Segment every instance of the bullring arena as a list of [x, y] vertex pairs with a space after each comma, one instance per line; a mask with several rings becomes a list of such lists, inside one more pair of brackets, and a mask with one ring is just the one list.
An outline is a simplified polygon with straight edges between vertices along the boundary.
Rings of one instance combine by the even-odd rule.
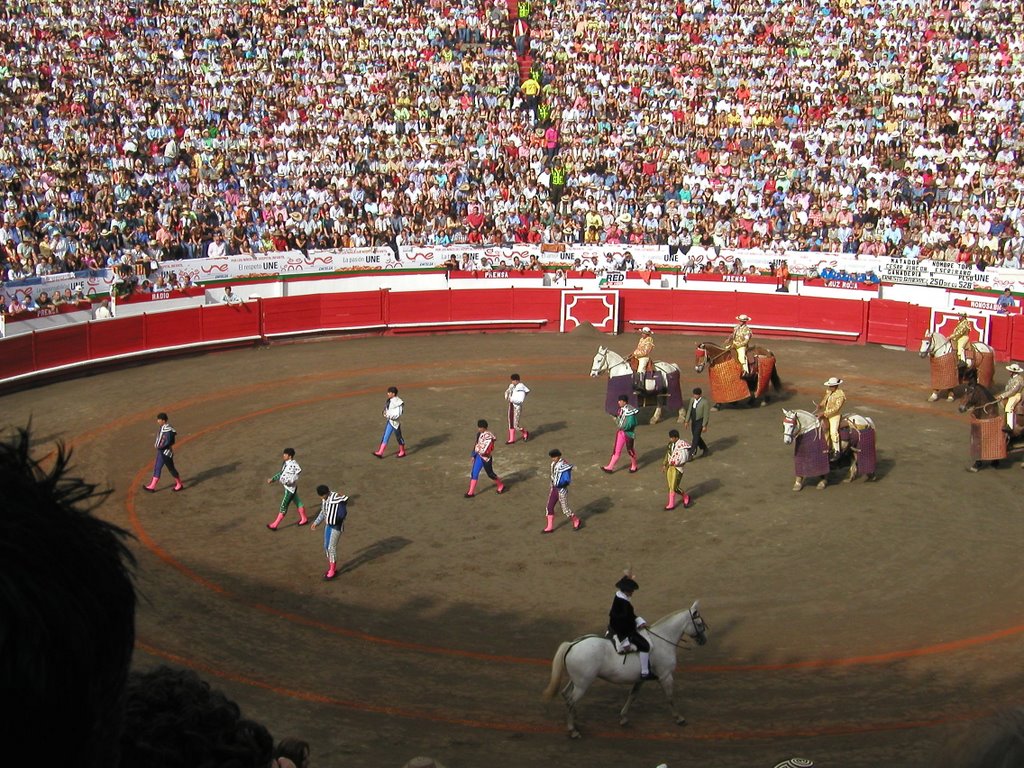
[[[637, 430], [640, 472], [602, 474], [615, 429], [602, 408], [606, 382], [587, 375], [597, 345], [608, 342], [625, 354], [634, 339], [604, 335], [585, 325], [565, 334], [461, 334], [409, 337], [357, 337], [244, 348], [173, 359], [62, 381], [3, 397], [3, 408], [15, 425], [31, 419], [39, 452], [59, 438], [73, 445], [79, 472], [114, 488], [103, 514], [135, 533], [141, 595], [136, 666], [167, 663], [195, 668], [278, 735], [309, 739], [317, 766], [397, 766], [416, 754], [430, 754], [448, 766], [633, 765], [771, 766], [797, 756], [823, 766], [930, 765], [950, 735], [994, 710], [1020, 703], [1022, 622], [1019, 558], [1021, 471], [1016, 464], [969, 474], [967, 420], [947, 402], [927, 403], [927, 363], [908, 351], [792, 339], [772, 341], [784, 387], [767, 408], [726, 408], [712, 417], [708, 438], [713, 453], [688, 465], [684, 479], [694, 504], [666, 512], [662, 458], [671, 419]], [[699, 599], [710, 629], [708, 645], [680, 652], [675, 698], [690, 725], [675, 727], [656, 683], [644, 686], [627, 729], [617, 724], [626, 689], [598, 681], [581, 703], [581, 741], [566, 739], [561, 701], [540, 701], [559, 642], [604, 628], [614, 582], [628, 564], [639, 580], [638, 611], [651, 621]], [[851, 410], [870, 416], [878, 426], [879, 479], [792, 492], [792, 448], [783, 444], [780, 406], [810, 408], [828, 375], [842, 375]], [[280, 495], [266, 484], [287, 444], [297, 449], [305, 497], [322, 481], [352, 496], [340, 553], [340, 579], [325, 583], [320, 533], [295, 526], [294, 510], [277, 533], [267, 531]], [[524, 416], [530, 441], [498, 446], [494, 465], [509, 487], [500, 497], [485, 479], [477, 498], [463, 499], [477, 418], [488, 418], [503, 442], [504, 388], [514, 369], [532, 389]], [[577, 465], [571, 499], [585, 526], [540, 536], [551, 447]], [[147, 494], [155, 411], [167, 410], [179, 432], [177, 460], [187, 492]], [[375, 459], [385, 388], [394, 383], [406, 401], [407, 458]], [[708, 383], [691, 366], [698, 336], [658, 333], [655, 357], [681, 364], [684, 390]]]
[[[1022, 705], [1021, 451], [972, 473], [969, 420], [942, 396], [929, 400], [938, 366], [916, 354], [923, 338], [959, 332], [992, 348], [998, 393], [1010, 363], [1024, 361], [1024, 152], [1019, 85], [1024, 74], [1024, 13], [1019, 2], [749, 0], [457, 0], [34, 2], [0, 5], [0, 398], [9, 428], [31, 423], [35, 453], [46, 463], [59, 440], [72, 445], [78, 472], [113, 489], [100, 513], [134, 534], [140, 597], [135, 665], [194, 668], [276, 736], [309, 740], [315, 767], [395, 766], [427, 754], [446, 767], [933, 766], [956, 738], [993, 712]], [[681, 367], [683, 394], [709, 379], [694, 372], [698, 342], [721, 342], [741, 312], [776, 356], [782, 384], [766, 407], [732, 407], [711, 415], [710, 453], [685, 469], [692, 506], [666, 510], [662, 459], [675, 416], [638, 429], [639, 471], [603, 473], [615, 431], [605, 408], [608, 381], [587, 375], [600, 344], [627, 356], [641, 327], [655, 328], [655, 358]], [[645, 683], [625, 728], [618, 721], [626, 689], [598, 681], [579, 704], [581, 739], [569, 740], [561, 701], [541, 701], [560, 642], [605, 629], [614, 584], [626, 568], [638, 579], [637, 610], [650, 621], [700, 602], [710, 641], [679, 650], [674, 699], [689, 725], [676, 726], [656, 684]], [[783, 443], [783, 409], [812, 409], [829, 377], [841, 377], [851, 411], [877, 424], [877, 477], [793, 492], [794, 448]], [[281, 488], [269, 483], [286, 445], [296, 448], [308, 511], [322, 482], [352, 497], [336, 580], [325, 582], [321, 532], [298, 526], [293, 512], [271, 533]], [[550, 448], [576, 465], [570, 499], [583, 524], [542, 536]], [[185, 492], [146, 494], [158, 411], [175, 425]], [[476, 498], [463, 498], [478, 418], [500, 436], [494, 462], [508, 493], [483, 480]], [[401, 389], [408, 456], [376, 459], [386, 387]], [[514, 371], [528, 384], [528, 442], [504, 445], [504, 389]]]

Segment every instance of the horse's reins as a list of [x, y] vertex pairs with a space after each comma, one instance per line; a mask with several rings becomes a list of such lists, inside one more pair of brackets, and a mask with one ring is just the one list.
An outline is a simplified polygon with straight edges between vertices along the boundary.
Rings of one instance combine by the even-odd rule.
[[[679, 640], [674, 643], [666, 638], [658, 634], [648, 627], [647, 632], [651, 635], [661, 640], [667, 644], [673, 645], [677, 648], [684, 648], [684, 643], [688, 643], [689, 637], [684, 633]], [[689, 648], [685, 649], [689, 651]]]
[[713, 357], [707, 354], [707, 349], [705, 346], [703, 349], [705, 354], [708, 358], [708, 364], [713, 365], [716, 361], [732, 352], [732, 349], [724, 349], [720, 353]]
[[[690, 637], [684, 633], [681, 635], [679, 640], [673, 642], [653, 631], [653, 630], [648, 624], [647, 632], [654, 637], [655, 637], [670, 645], [673, 645], [677, 648], [684, 648], [683, 643], [689, 643]], [[702, 624], [705, 632], [710, 628], [706, 621], [701, 617]], [[693, 620], [693, 616], [691, 612], [691, 621]]]
[[984, 409], [990, 406], [999, 404], [1001, 400], [994, 400], [981, 405], [970, 406], [970, 408], [975, 409]]

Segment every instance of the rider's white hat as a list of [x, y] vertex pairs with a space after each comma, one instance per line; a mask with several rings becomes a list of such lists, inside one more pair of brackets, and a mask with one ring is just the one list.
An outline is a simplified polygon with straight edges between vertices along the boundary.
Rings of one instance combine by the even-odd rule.
[[741, 322], [748, 322], [752, 319], [747, 315], [745, 314], [741, 314], [736, 317], [736, 321], [737, 320]]
[[1007, 366], [1006, 370], [1012, 373], [1024, 373], [1024, 367], [1016, 363], [1011, 363], [1011, 365]]
[[647, 334], [653, 334], [653, 333], [650, 327], [646, 326], [645, 326], [640, 329], [641, 334], [642, 333]]
[[825, 381], [823, 385], [827, 387], [835, 387], [840, 385], [844, 382], [842, 380], [835, 377], [832, 377]]

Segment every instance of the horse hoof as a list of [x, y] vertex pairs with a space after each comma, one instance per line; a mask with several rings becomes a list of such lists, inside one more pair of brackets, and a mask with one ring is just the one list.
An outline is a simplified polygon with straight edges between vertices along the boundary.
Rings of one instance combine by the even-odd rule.
[[768, 403], [766, 398], [765, 400], [761, 401], [759, 407], [765, 407], [769, 404]]
[[845, 484], [848, 484], [852, 482], [854, 478], [850, 477], [846, 477], [841, 481]]
[[828, 482], [823, 480], [819, 482], [816, 486], [816, 488], [820, 490], [826, 488]]
[[928, 399], [928, 402], [934, 402], [938, 400], [938, 394], [934, 391]]
[[866, 482], [871, 482], [875, 481], [876, 477], [875, 474], [868, 474], [866, 477]]
[[626, 727], [630, 724], [628, 718], [621, 718], [620, 721], [620, 726], [622, 727]]
[[947, 396], [947, 401], [951, 401], [950, 402], [954, 400], [954, 396], [952, 393]]
[[801, 491], [803, 486], [799, 484], [795, 484], [792, 488], [793, 492], [797, 492]]
[[679, 716], [676, 720], [676, 725], [684, 727], [688, 725], [688, 723], [685, 717], [684, 717]]
[[571, 730], [573, 731], [569, 731], [569, 738], [577, 740], [581, 738], [581, 733], [577, 730]]

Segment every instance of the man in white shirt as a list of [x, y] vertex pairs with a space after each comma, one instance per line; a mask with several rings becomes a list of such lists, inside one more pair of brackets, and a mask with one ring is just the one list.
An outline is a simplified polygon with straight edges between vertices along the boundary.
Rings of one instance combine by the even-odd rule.
[[505, 391], [505, 398], [508, 403], [508, 435], [507, 444], [514, 444], [517, 430], [521, 433], [524, 442], [528, 440], [529, 434], [527, 430], [521, 426], [522, 406], [530, 389], [523, 383], [518, 373], [513, 373], [510, 378], [511, 382]]
[[210, 258], [217, 258], [224, 257], [227, 251], [227, 247], [222, 233], [218, 231], [214, 235], [214, 239], [210, 244], [207, 251], [207, 256]]

